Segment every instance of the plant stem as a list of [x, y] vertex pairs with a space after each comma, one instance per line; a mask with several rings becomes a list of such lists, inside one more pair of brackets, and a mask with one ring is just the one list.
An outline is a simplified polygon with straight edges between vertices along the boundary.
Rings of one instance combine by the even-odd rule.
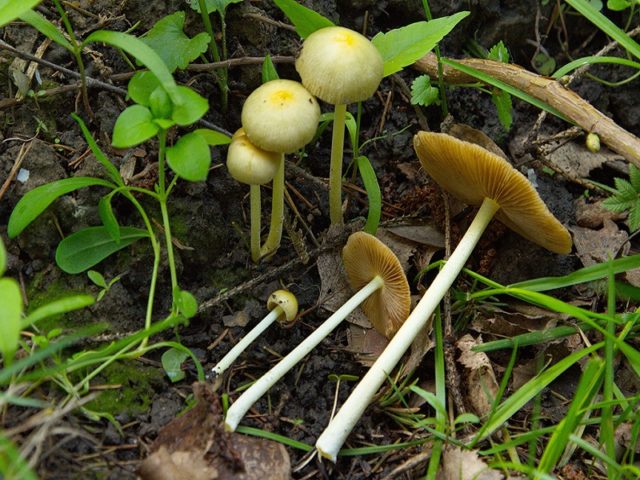
[[265, 257], [270, 255], [276, 251], [280, 245], [281, 241], [284, 216], [284, 201], [285, 173], [284, 154], [282, 154], [280, 160], [277, 172], [273, 179], [271, 217], [269, 233], [267, 239], [261, 248], [260, 253], [260, 257]]
[[374, 292], [383, 287], [384, 283], [380, 276], [376, 276], [353, 296], [292, 351], [270, 370], [259, 379], [237, 399], [229, 409], [225, 421], [225, 429], [234, 432], [238, 424], [252, 405], [318, 344], [325, 338], [356, 308]]
[[[209, 51], [215, 62], [220, 62], [221, 59], [213, 31], [206, 5], [204, 0], [198, 0], [199, 9], [205, 30], [210, 37], [209, 47]], [[215, 73], [216, 81], [221, 91], [221, 100], [223, 112], [226, 112], [227, 108], [228, 95], [227, 86], [227, 71], [224, 67], [219, 74]], [[224, 40], [224, 33], [223, 35], [223, 42]]]
[[332, 142], [330, 164], [329, 191], [329, 198], [330, 220], [332, 225], [343, 223], [341, 194], [342, 180], [343, 149], [346, 109], [346, 104], [335, 105], [332, 138]]
[[261, 189], [260, 185], [250, 185], [250, 244], [251, 256], [254, 263], [258, 263], [260, 259], [260, 241], [261, 219]]
[[[443, 77], [443, 68], [441, 58], [441, 54], [439, 44], [435, 44], [434, 50], [437, 60], [438, 82], [441, 101], [442, 112], [443, 118], [447, 117], [448, 113], [448, 107], [445, 87]], [[426, 17], [428, 21], [432, 21], [432, 16], [428, 0], [422, 0], [424, 12]]]
[[485, 198], [476, 216], [455, 250], [441, 271], [436, 277], [418, 304], [367, 373], [356, 387], [332, 421], [317, 440], [316, 447], [321, 455], [335, 462], [337, 454], [347, 437], [377, 391], [421, 330], [425, 326], [431, 315], [463, 267], [488, 224], [499, 209], [499, 205], [491, 199]]
[[249, 345], [263, 333], [283, 312], [282, 306], [277, 306], [263, 319], [246, 335], [214, 366], [212, 370], [215, 375], [219, 375], [223, 373]]
[[165, 181], [165, 167], [166, 145], [166, 130], [161, 129], [158, 135], [159, 140], [158, 161], [158, 193], [163, 223], [163, 227], [165, 235], [165, 240], [169, 267], [172, 287], [172, 296], [178, 287], [177, 276], [173, 248], [171, 231], [167, 205], [167, 193]]

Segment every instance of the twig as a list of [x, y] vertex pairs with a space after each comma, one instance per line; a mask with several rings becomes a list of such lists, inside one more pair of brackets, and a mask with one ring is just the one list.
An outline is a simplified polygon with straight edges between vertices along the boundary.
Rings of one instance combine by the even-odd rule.
[[7, 178], [0, 188], [0, 200], [3, 197], [10, 185], [18, 171], [24, 159], [29, 152], [33, 144], [33, 138], [27, 143], [23, 143], [12, 167]]

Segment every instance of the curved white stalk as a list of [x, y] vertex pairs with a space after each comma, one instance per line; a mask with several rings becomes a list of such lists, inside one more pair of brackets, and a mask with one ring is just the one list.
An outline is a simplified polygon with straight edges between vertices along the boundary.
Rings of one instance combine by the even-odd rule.
[[213, 367], [212, 372], [216, 375], [222, 374], [253, 341], [271, 325], [283, 312], [282, 307], [277, 306], [263, 319], [246, 335]]
[[498, 204], [491, 199], [485, 198], [475, 218], [453, 253], [425, 293], [420, 301], [385, 349], [356, 387], [316, 442], [316, 447], [321, 455], [335, 462], [339, 450], [375, 394], [424, 326], [464, 266], [485, 229], [499, 208]]
[[255, 402], [263, 395], [281, 378], [303, 358], [319, 343], [334, 330], [336, 326], [373, 293], [385, 284], [380, 276], [376, 276], [354, 295], [292, 351], [261, 377], [234, 402], [227, 412], [224, 428], [228, 431], [234, 431], [242, 418]]

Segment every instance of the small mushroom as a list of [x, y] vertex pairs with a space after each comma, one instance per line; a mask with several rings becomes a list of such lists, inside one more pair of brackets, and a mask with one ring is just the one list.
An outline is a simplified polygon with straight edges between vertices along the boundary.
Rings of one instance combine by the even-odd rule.
[[243, 106], [241, 117], [243, 128], [251, 143], [264, 150], [279, 153], [281, 159], [273, 181], [271, 221], [268, 237], [261, 249], [260, 257], [268, 256], [276, 251], [280, 244], [283, 224], [284, 206], [284, 154], [295, 152], [311, 141], [316, 132], [320, 115], [320, 109], [316, 100], [301, 83], [289, 80], [272, 80], [260, 86], [250, 94]]
[[215, 375], [221, 375], [235, 361], [237, 357], [275, 321], [283, 325], [293, 322], [296, 317], [298, 310], [298, 303], [296, 297], [290, 291], [284, 290], [275, 290], [269, 297], [267, 304], [270, 313], [264, 318], [214, 366], [212, 370]]
[[414, 138], [414, 147], [424, 169], [443, 188], [464, 202], [474, 205], [481, 205], [479, 211], [455, 250], [414, 309], [385, 349], [360, 382], [316, 442], [316, 447], [321, 454], [335, 462], [338, 451], [373, 397], [428, 320], [463, 267], [491, 219], [495, 216], [507, 226], [524, 237], [556, 253], [565, 254], [571, 252], [572, 242], [569, 232], [551, 213], [527, 179], [503, 158], [477, 145], [457, 139], [447, 134], [427, 132], [419, 132]]
[[257, 263], [260, 258], [261, 203], [261, 195], [260, 186], [273, 180], [282, 162], [281, 154], [277, 153], [266, 151], [255, 146], [249, 139], [241, 127], [235, 133], [229, 146], [227, 156], [227, 167], [232, 177], [239, 182], [250, 185], [250, 209], [251, 237], [250, 244], [252, 260]]
[[374, 327], [383, 335], [392, 336], [398, 329], [410, 311], [410, 293], [409, 286], [399, 261], [390, 249], [374, 236], [363, 232], [358, 232], [351, 235], [343, 250], [343, 258], [345, 269], [352, 285], [361, 287], [354, 295], [292, 351], [270, 370], [261, 377], [234, 402], [227, 412], [225, 426], [227, 430], [234, 431], [240, 421], [252, 405], [263, 395], [281, 378], [325, 338], [354, 310], [361, 304], [364, 312], [368, 315]]
[[322, 100], [335, 106], [334, 114], [330, 168], [330, 181], [329, 200], [331, 224], [342, 223], [341, 185], [346, 104], [362, 101], [373, 95], [383, 77], [384, 63], [381, 55], [373, 44], [364, 36], [352, 30], [342, 27], [334, 26], [320, 29], [314, 32], [305, 39], [302, 49], [295, 65], [304, 86], [314, 95]]

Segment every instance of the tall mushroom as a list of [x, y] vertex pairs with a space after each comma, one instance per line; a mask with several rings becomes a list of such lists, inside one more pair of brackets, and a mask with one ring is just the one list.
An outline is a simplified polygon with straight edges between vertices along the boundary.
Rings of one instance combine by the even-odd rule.
[[314, 95], [322, 100], [335, 106], [331, 151], [329, 189], [329, 203], [331, 224], [342, 223], [341, 185], [346, 104], [362, 101], [373, 95], [383, 77], [384, 63], [381, 55], [373, 44], [364, 36], [352, 30], [342, 27], [334, 26], [320, 29], [314, 32], [305, 39], [302, 49], [295, 65], [304, 86]]
[[316, 132], [320, 115], [320, 108], [315, 98], [301, 83], [289, 80], [272, 80], [259, 87], [250, 94], [243, 106], [241, 117], [243, 128], [251, 143], [263, 150], [280, 153], [280, 162], [273, 181], [271, 221], [267, 239], [260, 249], [260, 257], [268, 256], [276, 251], [280, 244], [282, 231], [284, 210], [284, 154], [295, 152], [311, 141]]
[[216, 375], [222, 374], [251, 343], [275, 321], [277, 321], [282, 324], [287, 324], [293, 322], [298, 312], [298, 303], [296, 298], [290, 291], [284, 290], [275, 290], [269, 297], [267, 303], [267, 307], [271, 312], [264, 318], [213, 367], [212, 372]]
[[477, 145], [460, 140], [446, 134], [427, 132], [419, 132], [414, 138], [414, 147], [424, 169], [443, 188], [467, 204], [480, 205], [478, 213], [448, 260], [400, 329], [357, 386], [316, 442], [316, 447], [321, 454], [335, 462], [338, 451], [375, 394], [429, 318], [463, 267], [490, 221], [495, 216], [507, 226], [524, 237], [555, 253], [566, 254], [571, 251], [572, 243], [569, 232], [550, 212], [528, 180], [501, 157]]
[[228, 410], [225, 420], [226, 430], [234, 431], [240, 421], [252, 405], [332, 331], [360, 304], [376, 330], [388, 337], [393, 336], [409, 313], [410, 307], [410, 293], [407, 280], [399, 261], [390, 249], [375, 237], [364, 232], [356, 232], [350, 236], [343, 250], [343, 262], [352, 287], [359, 290], [352, 297], [292, 351], [259, 379], [236, 400]]
[[250, 185], [250, 249], [253, 262], [258, 262], [260, 258], [261, 202], [261, 195], [260, 186], [273, 180], [282, 162], [282, 154], [262, 150], [250, 142], [243, 129], [239, 128], [235, 133], [229, 146], [227, 156], [227, 168], [232, 177], [239, 182]]

